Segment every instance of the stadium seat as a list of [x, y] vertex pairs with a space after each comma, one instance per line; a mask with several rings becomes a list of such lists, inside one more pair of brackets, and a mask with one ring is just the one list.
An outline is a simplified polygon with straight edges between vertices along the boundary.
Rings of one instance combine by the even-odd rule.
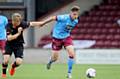
[[[75, 40], [95, 40], [96, 42], [97, 43], [93, 46], [89, 48], [120, 48], [120, 28], [116, 22], [119, 18], [120, 20], [120, 10], [119, 3], [120, 5], [120, 0], [103, 0], [103, 4], [102, 2], [101, 4], [94, 7], [89, 11], [87, 11], [87, 14], [83, 15], [81, 15], [79, 22], [77, 26], [72, 32], [72, 38]], [[39, 46], [42, 46], [50, 42], [51, 41], [50, 36], [46, 36], [48, 37], [43, 37], [40, 41]]]

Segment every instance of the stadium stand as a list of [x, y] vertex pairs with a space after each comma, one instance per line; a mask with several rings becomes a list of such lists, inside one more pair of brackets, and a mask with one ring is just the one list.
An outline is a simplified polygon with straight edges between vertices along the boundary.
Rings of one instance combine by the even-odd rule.
[[[92, 40], [96, 41], [95, 45], [89, 48], [120, 48], [120, 28], [116, 21], [119, 19], [120, 19], [120, 0], [103, 0], [103, 2], [99, 5], [95, 5], [90, 11], [86, 12], [80, 16], [79, 24], [77, 26], [72, 32], [72, 38], [75, 40]], [[38, 45], [40, 47], [41, 47], [51, 42], [51, 36], [49, 35], [44, 36], [41, 40], [40, 38], [40, 41]]]

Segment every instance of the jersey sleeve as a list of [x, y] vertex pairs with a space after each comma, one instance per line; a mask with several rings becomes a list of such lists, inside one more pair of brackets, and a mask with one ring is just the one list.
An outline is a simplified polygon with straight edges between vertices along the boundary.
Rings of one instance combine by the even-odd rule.
[[8, 23], [8, 20], [9, 19], [5, 18], [5, 27]]
[[30, 25], [30, 23], [25, 21], [24, 20], [21, 24], [23, 25], [20, 25], [24, 28], [22, 29], [25, 29], [29, 27]]
[[9, 25], [11, 24], [7, 24], [6, 27], [6, 34], [9, 35], [11, 34], [10, 26]]
[[57, 16], [56, 20], [58, 21], [62, 21], [66, 20], [66, 16], [64, 15], [57, 15], [56, 18]]
[[8, 21], [7, 17], [4, 17], [4, 26], [6, 27], [8, 23]]

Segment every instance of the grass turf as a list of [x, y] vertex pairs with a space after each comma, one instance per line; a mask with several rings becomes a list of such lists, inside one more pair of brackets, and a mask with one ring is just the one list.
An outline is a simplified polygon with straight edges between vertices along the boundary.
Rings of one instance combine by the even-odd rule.
[[[65, 64], [53, 64], [51, 69], [49, 70], [46, 69], [46, 65], [44, 64], [24, 64], [18, 68], [17, 69], [17, 70], [14, 76], [12, 78], [9, 74], [8, 72], [7, 74], [7, 78], [5, 79], [66, 79], [67, 69], [67, 65]], [[91, 67], [96, 69], [97, 73], [96, 77], [93, 79], [120, 79], [120, 65], [83, 65], [79, 64], [81, 65], [74, 65], [73, 72], [73, 78], [71, 79], [86, 79], [85, 73], [86, 69], [90, 68]], [[0, 79], [2, 79], [1, 76]], [[0, 69], [1, 71], [1, 67]]]

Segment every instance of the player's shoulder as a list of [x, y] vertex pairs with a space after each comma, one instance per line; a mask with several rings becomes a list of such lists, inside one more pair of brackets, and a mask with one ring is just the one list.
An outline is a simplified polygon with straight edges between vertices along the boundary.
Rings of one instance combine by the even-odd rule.
[[27, 21], [21, 21], [20, 26], [22, 27], [26, 25], [27, 23]]
[[9, 21], [7, 25], [7, 26], [11, 26], [12, 25], [12, 21]]
[[65, 18], [69, 18], [69, 14], [62, 14], [57, 16], [60, 16], [58, 17]]
[[12, 26], [12, 22], [10, 20], [6, 26], [8, 27], [8, 28]]
[[63, 16], [69, 17], [71, 15], [67, 14], [63, 14]]
[[70, 15], [68, 14], [63, 14], [63, 17], [68, 18], [69, 18]]
[[25, 25], [23, 24], [28, 24], [30, 22], [26, 21], [22, 20], [24, 21], [21, 21], [21, 24]]
[[6, 16], [0, 15], [0, 17], [4, 18], [8, 18]]
[[68, 14], [61, 14], [57, 16], [66, 16], [66, 17], [70, 15]]
[[7, 23], [6, 28], [8, 30], [12, 29], [12, 22], [11, 21]]
[[21, 25], [23, 26], [30, 25], [30, 22], [26, 21], [21, 21]]
[[24, 28], [24, 29], [30, 26], [30, 22], [26, 21], [21, 21], [21, 22], [20, 26]]
[[1, 18], [3, 19], [7, 19], [7, 17], [2, 15], [0, 15]]
[[22, 20], [21, 23], [22, 24], [26, 23], [27, 22]]

